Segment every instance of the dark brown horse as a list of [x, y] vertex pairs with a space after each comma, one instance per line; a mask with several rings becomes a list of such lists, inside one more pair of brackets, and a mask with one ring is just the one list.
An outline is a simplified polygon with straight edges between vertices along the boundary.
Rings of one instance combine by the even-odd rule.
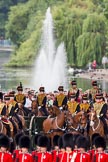
[[37, 101], [35, 100], [33, 100], [32, 103], [31, 110], [32, 108], [31, 113], [32, 115], [39, 116], [44, 116], [44, 113], [40, 110], [42, 109], [38, 109]]
[[89, 113], [90, 127], [89, 132], [90, 140], [91, 138], [94, 133], [98, 133], [102, 136], [106, 135], [104, 133], [104, 127], [103, 122], [99, 119], [101, 118], [97, 117], [97, 115], [95, 111], [93, 111]]
[[48, 107], [47, 108], [48, 112], [51, 117], [55, 117], [59, 115], [61, 113], [60, 109], [56, 106], [50, 106]]

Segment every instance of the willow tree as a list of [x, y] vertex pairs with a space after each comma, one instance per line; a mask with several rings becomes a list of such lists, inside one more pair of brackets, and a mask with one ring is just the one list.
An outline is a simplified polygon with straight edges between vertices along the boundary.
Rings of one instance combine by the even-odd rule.
[[59, 42], [64, 42], [65, 44], [66, 49], [68, 58], [68, 61], [70, 65], [75, 65], [76, 63], [76, 46], [75, 44], [76, 40], [78, 37], [82, 32], [82, 28], [83, 20], [86, 15], [86, 13], [81, 10], [79, 12], [79, 9], [75, 8], [72, 9], [67, 7], [67, 9], [66, 10], [66, 5], [62, 5], [61, 7], [57, 8], [55, 7], [53, 12], [55, 28], [55, 32], [57, 40], [57, 44], [61, 43]]
[[80, 66], [84, 66], [88, 63], [96, 59], [97, 63], [100, 64], [102, 56], [105, 54], [105, 48], [106, 40], [105, 36], [106, 30], [106, 20], [103, 14], [98, 15], [97, 13], [93, 13], [93, 14], [88, 15], [86, 19], [84, 21], [83, 27], [83, 31], [82, 35], [79, 36], [76, 42], [77, 50], [77, 65]]

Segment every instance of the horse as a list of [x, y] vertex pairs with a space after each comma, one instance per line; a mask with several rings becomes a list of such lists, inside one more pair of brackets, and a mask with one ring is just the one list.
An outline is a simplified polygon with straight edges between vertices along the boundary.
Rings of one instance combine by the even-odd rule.
[[90, 126], [89, 131], [90, 141], [91, 139], [91, 138], [94, 133], [98, 133], [102, 136], [104, 137], [105, 136], [104, 131], [104, 127], [103, 123], [99, 117], [97, 116], [96, 111], [91, 111], [89, 114]]
[[31, 111], [31, 115], [40, 116], [44, 116], [43, 110], [42, 112], [41, 109], [38, 109], [37, 101], [36, 100], [32, 100]]
[[7, 134], [7, 130], [5, 126], [2, 121], [1, 119], [0, 122], [0, 133], [2, 133], [6, 135]]
[[54, 117], [58, 116], [61, 112], [59, 108], [58, 107], [53, 105], [52, 107], [51, 105], [47, 107], [48, 112], [50, 116], [50, 117]]
[[65, 120], [66, 116], [65, 111], [62, 112], [55, 117], [53, 118], [49, 118], [49, 117], [43, 121], [43, 130], [44, 134], [45, 134], [52, 139], [51, 140], [52, 146], [53, 144], [53, 139], [54, 135], [59, 135], [59, 136], [63, 135], [64, 131], [65, 133], [66, 127], [64, 127]]
[[82, 111], [80, 111], [80, 112], [72, 114], [69, 112], [68, 111], [67, 120], [67, 131], [74, 134], [74, 133], [77, 134], [82, 134], [86, 136], [87, 136], [87, 113]]

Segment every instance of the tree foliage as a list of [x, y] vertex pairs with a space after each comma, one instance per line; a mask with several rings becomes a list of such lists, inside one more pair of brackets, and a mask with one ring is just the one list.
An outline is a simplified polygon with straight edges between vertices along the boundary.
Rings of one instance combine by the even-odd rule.
[[108, 5], [107, 0], [28, 0], [28, 2], [19, 4], [15, 6], [11, 7], [8, 20], [6, 27], [7, 33], [7, 37], [10, 37], [13, 42], [17, 45], [16, 51], [11, 60], [10, 65], [17, 66], [21, 66], [32, 65], [40, 46], [40, 41], [42, 25], [44, 18], [46, 10], [50, 5], [54, 21], [54, 32], [56, 40], [57, 45], [64, 41], [67, 52], [68, 63], [73, 66], [84, 66], [90, 61], [96, 60], [100, 65], [102, 56], [106, 54], [106, 50], [108, 39], [107, 35], [108, 29], [107, 25], [108, 21], [107, 13]]

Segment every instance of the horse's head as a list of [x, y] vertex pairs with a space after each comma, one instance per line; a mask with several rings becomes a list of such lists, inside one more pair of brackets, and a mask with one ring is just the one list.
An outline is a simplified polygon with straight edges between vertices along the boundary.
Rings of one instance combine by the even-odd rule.
[[90, 126], [93, 126], [95, 121], [97, 118], [97, 116], [96, 111], [91, 111], [89, 114]]

